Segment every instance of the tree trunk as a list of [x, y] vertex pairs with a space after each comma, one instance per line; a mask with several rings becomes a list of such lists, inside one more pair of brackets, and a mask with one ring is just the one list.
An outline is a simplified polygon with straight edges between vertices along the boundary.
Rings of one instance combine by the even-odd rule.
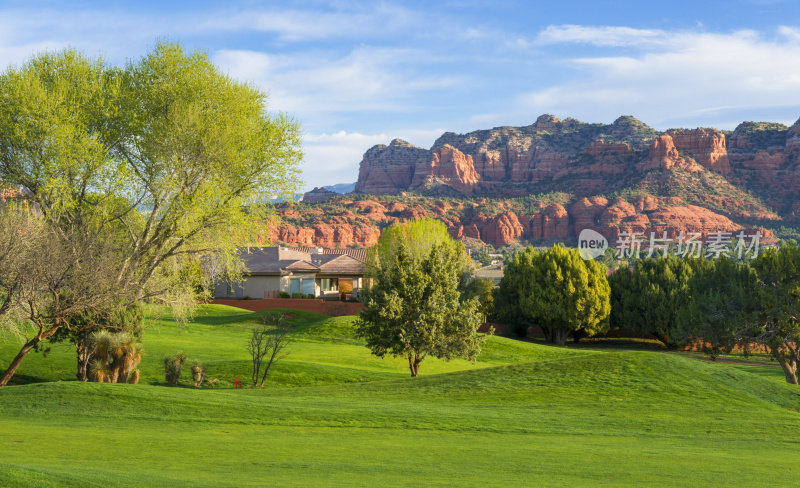
[[43, 340], [55, 334], [59, 329], [61, 325], [57, 325], [45, 331], [40, 328], [39, 333], [23, 345], [20, 351], [12, 361], [8, 368], [0, 379], [0, 387], [6, 386], [12, 378], [22, 361], [29, 352], [36, 347], [37, 344]]
[[24, 344], [20, 351], [12, 361], [8, 368], [0, 379], [0, 387], [7, 385], [20, 365], [25, 356], [40, 342], [38, 335]]
[[75, 344], [77, 359], [77, 377], [78, 381], [86, 382], [89, 381], [88, 372], [89, 374], [89, 365], [92, 355], [92, 348], [88, 337], [78, 340]]
[[545, 338], [545, 341], [549, 343], [553, 343], [553, 329], [549, 327], [544, 326], [540, 326]]
[[797, 363], [796, 358], [791, 358], [787, 360], [783, 353], [775, 348], [774, 347], [771, 351], [772, 356], [779, 362], [785, 375], [786, 382], [794, 385], [798, 385], [797, 370]]
[[419, 365], [421, 360], [417, 354], [408, 353], [408, 359], [410, 371], [412, 377], [417, 377], [419, 373]]
[[551, 338], [550, 342], [560, 346], [565, 346], [566, 340], [569, 335], [570, 331], [566, 329], [552, 327], [551, 332]]

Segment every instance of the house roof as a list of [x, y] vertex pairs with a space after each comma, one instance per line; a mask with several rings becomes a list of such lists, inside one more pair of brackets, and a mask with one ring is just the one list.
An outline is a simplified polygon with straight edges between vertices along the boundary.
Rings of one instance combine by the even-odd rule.
[[300, 272], [332, 274], [360, 275], [364, 273], [364, 262], [344, 252], [338, 253], [324, 253], [316, 248], [291, 248], [271, 246], [269, 247], [253, 247], [242, 249], [241, 254], [248, 271], [244, 274], [253, 275], [283, 275]]
[[312, 263], [319, 266], [319, 273], [326, 274], [335, 274], [360, 275], [364, 273], [364, 263], [346, 254], [344, 255], [312, 255]]
[[306, 247], [292, 247], [287, 249], [312, 254], [335, 255], [337, 256], [342, 255], [347, 255], [362, 262], [366, 262], [366, 256], [367, 248], [328, 249], [324, 248]]
[[315, 272], [319, 271], [319, 267], [315, 265], [304, 260], [299, 260], [297, 261], [293, 261], [289, 265], [284, 267], [283, 270], [294, 272]]

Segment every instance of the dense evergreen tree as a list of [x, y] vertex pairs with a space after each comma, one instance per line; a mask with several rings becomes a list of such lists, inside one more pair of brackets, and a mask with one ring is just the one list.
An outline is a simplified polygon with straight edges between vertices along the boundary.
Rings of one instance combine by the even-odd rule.
[[766, 250], [752, 262], [760, 283], [760, 307], [759, 320], [753, 327], [751, 335], [757, 343], [765, 346], [775, 360], [781, 365], [788, 383], [798, 384], [798, 366], [800, 362], [800, 245], [784, 242], [778, 249], [772, 248]]
[[617, 269], [609, 278], [611, 289], [611, 326], [637, 334], [657, 336], [664, 344], [675, 345], [680, 310], [684, 307], [688, 298], [688, 283], [693, 273], [693, 266], [700, 266], [699, 261], [695, 263], [672, 256], [658, 259], [635, 259], [631, 266], [624, 265]]
[[760, 285], [754, 269], [748, 265], [723, 256], [714, 260], [703, 260], [695, 263], [694, 272], [688, 283], [688, 300], [679, 312], [679, 319], [673, 335], [680, 342], [698, 341], [703, 351], [713, 359], [724, 353], [729, 353], [737, 344], [747, 348], [754, 340], [752, 328], [758, 319]]
[[500, 316], [511, 323], [535, 324], [541, 327], [548, 341], [563, 346], [569, 333], [592, 335], [604, 331], [608, 326], [607, 318], [610, 312], [610, 290], [605, 267], [593, 261], [583, 261], [578, 252], [557, 245], [545, 252], [538, 252], [531, 247], [515, 254], [507, 265], [497, 295], [497, 311]]

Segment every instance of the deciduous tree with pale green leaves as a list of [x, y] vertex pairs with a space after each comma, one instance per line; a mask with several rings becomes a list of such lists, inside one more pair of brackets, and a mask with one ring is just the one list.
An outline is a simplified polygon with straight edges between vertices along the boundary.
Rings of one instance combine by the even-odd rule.
[[577, 251], [558, 245], [544, 252], [539, 252], [530, 246], [524, 250], [515, 254], [507, 265], [497, 295], [498, 314], [506, 320], [538, 325], [542, 330], [548, 342], [563, 346], [570, 333], [593, 335], [608, 329], [607, 319], [610, 312], [610, 291], [605, 267], [593, 261], [584, 261]]
[[[443, 224], [425, 220], [397, 224], [383, 233], [376, 251], [379, 257], [370, 268], [370, 275], [374, 285], [362, 293], [362, 300], [366, 306], [355, 323], [359, 335], [365, 338], [372, 353], [380, 357], [388, 354], [407, 357], [411, 376], [418, 377], [420, 363], [428, 356], [446, 359], [459, 357], [472, 360], [480, 353], [480, 346], [485, 339], [477, 330], [482, 321], [477, 298], [463, 300], [458, 288], [467, 257], [463, 244], [452, 241], [447, 234]], [[434, 231], [442, 238], [442, 230], [446, 238], [437, 239], [429, 233]], [[414, 236], [426, 237], [427, 241], [416, 240]]]

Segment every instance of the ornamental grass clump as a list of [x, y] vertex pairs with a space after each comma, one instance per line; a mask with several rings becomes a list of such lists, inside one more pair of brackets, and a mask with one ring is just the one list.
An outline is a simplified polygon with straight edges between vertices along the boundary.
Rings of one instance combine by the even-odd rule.
[[139, 372], [136, 368], [140, 362], [143, 350], [141, 345], [133, 335], [126, 332], [111, 332], [107, 330], [100, 330], [91, 334], [90, 339], [93, 346], [90, 366], [91, 380], [97, 382], [120, 383], [138, 383]]

